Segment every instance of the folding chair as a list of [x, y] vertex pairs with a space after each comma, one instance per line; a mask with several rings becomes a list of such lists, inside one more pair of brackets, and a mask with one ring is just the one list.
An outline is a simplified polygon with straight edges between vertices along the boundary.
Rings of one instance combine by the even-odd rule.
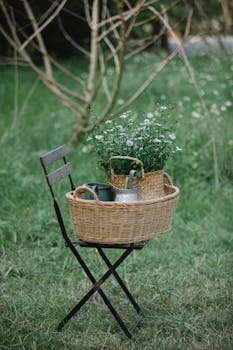
[[[138, 325], [139, 325], [143, 317], [142, 311], [129, 290], [119, 275], [116, 270], [123, 261], [136, 249], [142, 249], [146, 242], [126, 244], [101, 244], [84, 242], [78, 239], [72, 241], [69, 237], [66, 230], [57, 198], [54, 191], [53, 185], [62, 179], [68, 177], [71, 189], [74, 190], [75, 188], [71, 175], [72, 169], [72, 164], [66, 161], [67, 149], [65, 145], [63, 145], [55, 149], [40, 157], [41, 164], [43, 168], [47, 182], [53, 201], [55, 211], [62, 235], [64, 240], [65, 246], [69, 248], [92, 283], [93, 286], [80, 301], [76, 304], [58, 325], [57, 331], [61, 331], [65, 324], [76, 314], [95, 292], [97, 291], [127, 337], [131, 338], [133, 333]], [[113, 275], [138, 315], [137, 321], [136, 322], [131, 329], [128, 329], [120, 316], [106, 295], [102, 288], [102, 284], [112, 275]], [[96, 279], [77, 249], [80, 247], [87, 248], [96, 248], [100, 256], [108, 267], [108, 269], [98, 281]], [[124, 250], [121, 256], [113, 263], [111, 263], [103, 249], [120, 249]], [[64, 161], [64, 165], [49, 173], [46, 167], [60, 159]]]

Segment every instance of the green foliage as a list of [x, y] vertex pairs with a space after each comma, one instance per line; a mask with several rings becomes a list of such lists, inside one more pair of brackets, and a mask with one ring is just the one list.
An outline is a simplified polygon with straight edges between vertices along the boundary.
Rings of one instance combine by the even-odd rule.
[[[137, 115], [133, 115], [131, 111], [124, 113], [113, 120], [107, 120], [104, 126], [99, 127], [93, 137], [93, 141], [94, 149], [98, 156], [100, 164], [107, 173], [109, 173], [109, 159], [113, 156], [127, 156], [139, 159], [143, 164], [145, 172], [149, 172], [163, 169], [169, 157], [182, 149], [177, 147], [175, 141], [176, 137], [174, 131], [174, 125], [170, 125], [175, 121], [172, 119], [167, 106], [161, 106], [160, 109], [153, 112], [148, 112], [146, 118], [139, 123]], [[126, 160], [116, 160], [114, 162], [115, 173], [120, 174], [127, 175], [132, 168], [138, 169], [138, 164], [134, 164]]]
[[[216, 143], [220, 186], [215, 190], [213, 159], [210, 137], [210, 121], [204, 116], [200, 103], [181, 60], [174, 60], [135, 104], [134, 108], [140, 117], [139, 124], [157, 104], [173, 105], [172, 117], [177, 120], [176, 132], [177, 143], [184, 150], [166, 163], [166, 170], [180, 189], [180, 196], [172, 231], [159, 239], [151, 240], [142, 251], [135, 252], [118, 271], [125, 281], [143, 310], [145, 317], [133, 340], [126, 339], [98, 295], [90, 299], [83, 311], [69, 322], [61, 333], [55, 333], [54, 329], [67, 312], [82, 298], [90, 286], [74, 258], [64, 246], [55, 217], [53, 206], [38, 157], [53, 148], [67, 142], [72, 125], [67, 111], [35, 78], [32, 72], [25, 68], [19, 69], [18, 105], [15, 96], [15, 76], [13, 68], [1, 66], [0, 103], [0, 141], [1, 145], [0, 174], [0, 349], [34, 349], [43, 350], [58, 349], [97, 350], [101, 349], [128, 350], [174, 350], [231, 349], [233, 341], [232, 317], [233, 313], [232, 284], [232, 257], [233, 249], [232, 230], [233, 182], [232, 93], [232, 62], [226, 60], [224, 56], [195, 56], [190, 59], [209, 110]], [[76, 185], [90, 182], [104, 182], [104, 171], [97, 166], [96, 155], [90, 150], [90, 142], [86, 140], [68, 154], [68, 159], [73, 165], [73, 178]], [[126, 98], [129, 91], [142, 82], [149, 66], [158, 65], [161, 58], [144, 53], [127, 63], [122, 95], [117, 102]], [[136, 316], [113, 278], [102, 287], [129, 326], [135, 321]], [[97, 278], [106, 271], [105, 265], [101, 263], [96, 252], [81, 248], [80, 252]], [[66, 180], [55, 188], [63, 210], [65, 223], [72, 237], [72, 227], [65, 197], [68, 186]], [[106, 251], [111, 261], [119, 256], [119, 251]], [[92, 109], [98, 111], [104, 108], [102, 99]], [[74, 70], [80, 64], [74, 63]]]

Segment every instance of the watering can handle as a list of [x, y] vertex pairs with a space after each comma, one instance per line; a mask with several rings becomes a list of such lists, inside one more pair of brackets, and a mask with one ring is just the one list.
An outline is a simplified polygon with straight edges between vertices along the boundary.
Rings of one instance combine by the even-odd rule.
[[139, 165], [140, 165], [141, 169], [142, 178], [144, 178], [144, 169], [143, 162], [137, 158], [132, 157], [128, 156], [114, 156], [110, 157], [109, 161], [109, 165], [111, 177], [114, 176], [114, 170], [112, 164], [112, 160], [117, 159], [129, 160], [134, 162]]
[[73, 194], [73, 198], [77, 197], [78, 199], [79, 197], [79, 195], [84, 194], [86, 192], [88, 192], [93, 196], [94, 200], [100, 201], [99, 200], [99, 199], [96, 193], [90, 188], [84, 185], [79, 187], [78, 187], [74, 190]]

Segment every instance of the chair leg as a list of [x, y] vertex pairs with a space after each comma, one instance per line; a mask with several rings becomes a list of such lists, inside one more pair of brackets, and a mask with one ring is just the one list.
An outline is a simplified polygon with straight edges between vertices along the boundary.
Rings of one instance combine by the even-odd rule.
[[128, 329], [120, 316], [104, 293], [102, 294], [103, 291], [101, 289], [100, 294], [105, 303], [108, 307], [110, 311], [113, 315], [116, 320], [123, 331], [128, 338], [132, 338], [132, 336], [134, 332], [137, 327], [141, 322], [143, 318], [143, 314], [141, 313], [137, 320], [131, 329], [131, 330]]
[[96, 291], [93, 287], [80, 301], [75, 307], [73, 307], [63, 320], [58, 325], [56, 330], [59, 332], [61, 331], [64, 326], [79, 310], [89, 299]]
[[[133, 306], [135, 309], [137, 313], [142, 314], [142, 312], [139, 306], [129, 290], [117, 272], [114, 269], [113, 274], [114, 276], [118, 282], [122, 289], [125, 293]], [[104, 252], [101, 248], [97, 248], [98, 251], [100, 255], [108, 267], [110, 268], [113, 266]]]
[[[85, 296], [81, 299], [77, 305], [74, 306], [66, 316], [59, 324], [56, 331], [61, 331], [64, 326], [81, 308], [89, 299], [95, 292], [98, 292], [114, 317], [121, 328], [127, 337], [131, 338], [133, 332], [143, 317], [141, 316], [131, 331], [128, 330], [123, 321], [115, 309], [106, 295], [101, 288], [101, 286], [111, 274], [114, 274], [117, 279], [119, 279], [120, 283], [124, 285], [123, 289], [126, 289], [130, 293], [119, 276], [116, 272], [115, 269], [125, 260], [128, 255], [132, 252], [133, 248], [128, 248], [113, 265], [112, 265], [106, 256], [106, 262], [109, 266], [109, 270], [96, 282], [95, 278], [88, 268], [86, 265], [85, 270], [89, 270], [88, 275], [93, 284], [93, 286]], [[75, 252], [79, 255], [77, 251]], [[105, 254], [102, 255], [105, 256]]]

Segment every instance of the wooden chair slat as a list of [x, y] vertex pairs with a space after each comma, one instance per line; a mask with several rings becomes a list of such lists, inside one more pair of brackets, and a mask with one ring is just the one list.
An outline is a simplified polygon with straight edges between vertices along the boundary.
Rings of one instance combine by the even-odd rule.
[[70, 163], [68, 163], [53, 171], [47, 175], [46, 176], [47, 180], [50, 185], [52, 185], [58, 181], [64, 178], [69, 175], [72, 171], [72, 164]]
[[63, 157], [67, 154], [67, 149], [66, 145], [63, 145], [51, 151], [40, 157], [40, 158], [42, 162], [45, 166], [50, 164]]

